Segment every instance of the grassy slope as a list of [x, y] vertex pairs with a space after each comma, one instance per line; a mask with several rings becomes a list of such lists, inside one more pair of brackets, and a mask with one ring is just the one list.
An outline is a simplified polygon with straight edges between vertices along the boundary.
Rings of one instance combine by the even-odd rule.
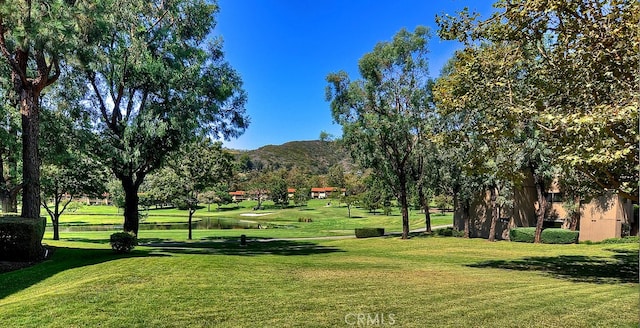
[[[393, 316], [396, 326], [407, 327], [451, 326], [463, 327], [638, 327], [637, 245], [542, 245], [449, 238], [416, 238], [406, 241], [390, 238], [254, 243], [243, 249], [235, 243], [198, 242], [179, 245], [171, 244], [137, 248], [131, 256], [115, 256], [107, 249], [108, 245], [88, 234], [86, 242], [46, 241], [59, 247], [51, 260], [30, 268], [0, 275], [0, 320], [3, 326], [62, 327], [104, 326], [175, 327], [223, 326], [322, 327], [345, 326], [345, 316], [350, 313], [366, 313]], [[543, 265], [548, 271], [535, 270]]]

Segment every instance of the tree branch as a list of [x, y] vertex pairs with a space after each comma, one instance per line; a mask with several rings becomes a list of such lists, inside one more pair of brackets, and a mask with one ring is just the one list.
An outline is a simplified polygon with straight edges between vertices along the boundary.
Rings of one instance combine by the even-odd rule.
[[95, 73], [88, 71], [86, 73], [91, 85], [98, 100], [101, 113], [105, 122], [111, 130], [115, 132], [115, 126], [111, 123], [106, 106], [106, 105], [97, 85], [95, 79]]

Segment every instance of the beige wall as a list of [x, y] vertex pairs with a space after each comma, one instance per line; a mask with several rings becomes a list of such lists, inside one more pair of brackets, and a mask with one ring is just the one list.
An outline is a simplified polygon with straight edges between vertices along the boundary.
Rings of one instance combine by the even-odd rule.
[[[535, 197], [535, 190], [530, 187], [524, 187], [515, 191], [511, 196], [514, 201], [513, 209], [509, 208], [502, 208], [499, 213], [500, 217], [497, 222], [495, 239], [509, 240], [509, 230], [514, 227], [520, 227], [535, 226], [535, 209], [533, 205]], [[476, 202], [471, 206], [470, 235], [471, 238], [483, 238], [487, 239], [489, 236], [492, 218], [492, 214], [490, 208], [490, 193], [486, 191], [483, 199]], [[464, 224], [462, 212], [459, 208], [454, 213], [454, 225], [459, 231], [464, 231]]]
[[[621, 237], [623, 233], [623, 227], [633, 221], [633, 204], [612, 191], [604, 196], [597, 198], [582, 206], [580, 222], [580, 241], [599, 241], [609, 238]], [[523, 185], [512, 193], [513, 209], [502, 210], [496, 228], [496, 239], [508, 239], [509, 229], [515, 227], [533, 227], [536, 223], [535, 212], [536, 196], [535, 189], [530, 181], [526, 181]], [[484, 198], [471, 205], [470, 238], [488, 238], [490, 229], [492, 214], [489, 209], [490, 205], [489, 193], [485, 192]], [[548, 216], [564, 220], [567, 216], [567, 212], [561, 203], [551, 203]], [[460, 231], [464, 230], [464, 223], [460, 209], [456, 209], [454, 216], [454, 227]], [[552, 191], [557, 192], [557, 187], [551, 187]]]
[[600, 241], [609, 238], [618, 238], [622, 236], [623, 224], [630, 224], [633, 219], [633, 206], [631, 202], [614, 193], [609, 193], [606, 195], [595, 199], [583, 206], [581, 213], [580, 226], [580, 241]]

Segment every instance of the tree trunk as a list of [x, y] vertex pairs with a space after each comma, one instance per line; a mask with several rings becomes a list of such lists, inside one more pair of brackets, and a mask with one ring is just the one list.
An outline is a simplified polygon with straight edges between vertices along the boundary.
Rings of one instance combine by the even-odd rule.
[[188, 226], [188, 240], [192, 240], [192, 217], [195, 211], [190, 208], [189, 209]]
[[575, 208], [571, 216], [571, 220], [570, 222], [569, 229], [572, 231], [576, 231], [578, 228], [579, 223], [581, 215], [580, 211], [581, 209], [581, 200], [579, 196], [574, 197]]
[[546, 194], [546, 190], [545, 186], [544, 179], [537, 174], [534, 173], [533, 175], [536, 192], [538, 206], [535, 211], [536, 219], [536, 229], [535, 234], [534, 243], [541, 243], [541, 234], [546, 213], [547, 207]]
[[499, 214], [498, 205], [497, 207], [498, 188], [495, 184], [490, 187], [490, 198], [491, 218], [491, 222], [488, 240], [492, 242], [495, 241], [496, 229]]
[[139, 227], [139, 217], [138, 206], [139, 202], [138, 191], [138, 186], [134, 182], [132, 176], [124, 176], [121, 181], [125, 195], [124, 219], [124, 223], [123, 230], [126, 232], [131, 232], [137, 236]]
[[53, 240], [59, 240], [59, 217], [60, 215], [58, 214], [54, 214], [55, 220], [52, 216], [53, 234]]
[[409, 239], [409, 222], [408, 203], [407, 188], [406, 177], [402, 175], [399, 177], [400, 183], [400, 202], [402, 217], [402, 239]]
[[32, 87], [23, 86], [20, 91], [20, 111], [22, 118], [22, 136], [23, 182], [22, 205], [22, 212], [21, 216], [25, 218], [40, 218], [40, 159], [38, 147], [39, 131], [39, 93]]
[[432, 232], [429, 203], [424, 194], [422, 187], [418, 187], [419, 201], [421, 205], [425, 215], [425, 232], [430, 233]]
[[462, 212], [464, 224], [464, 238], [470, 238], [470, 202], [468, 199], [463, 201]]
[[351, 204], [349, 204], [351, 203], [347, 204], [348, 212], [348, 218], [351, 218]]

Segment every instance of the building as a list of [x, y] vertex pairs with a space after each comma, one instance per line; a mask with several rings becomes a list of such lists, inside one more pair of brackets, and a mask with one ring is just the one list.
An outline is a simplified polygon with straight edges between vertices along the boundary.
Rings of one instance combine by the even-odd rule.
[[288, 188], [288, 196], [289, 198], [293, 198], [295, 194], [296, 190], [295, 188]]
[[234, 191], [228, 193], [232, 196], [233, 202], [240, 202], [246, 200], [246, 195], [245, 191]]
[[[311, 191], [311, 198], [316, 199], [323, 199], [331, 197], [331, 195], [337, 192], [338, 192], [339, 188], [335, 187], [324, 187], [320, 188], [312, 188]], [[342, 197], [343, 195], [344, 197], [346, 190], [347, 189], [343, 188], [341, 189], [340, 189]]]
[[[609, 190], [602, 195], [581, 206], [580, 219], [578, 228], [580, 232], [579, 241], [599, 241], [609, 238], [617, 238], [629, 235], [638, 235], [638, 223], [634, 219], [632, 202]], [[536, 227], [535, 207], [537, 203], [535, 188], [530, 178], [520, 187], [515, 189], [510, 197], [514, 203], [508, 208], [502, 208], [499, 212], [499, 218], [496, 225], [496, 239], [509, 240], [509, 229], [516, 227]], [[471, 206], [469, 228], [471, 237], [488, 238], [492, 219], [490, 208], [489, 192], [487, 190], [485, 197]], [[547, 197], [548, 204], [547, 217], [545, 221], [545, 227], [555, 226], [559, 227], [565, 226], [568, 219], [567, 211], [563, 206], [562, 194], [556, 185], [553, 185]], [[454, 226], [459, 230], [464, 230], [463, 212], [458, 207], [454, 214]]]

